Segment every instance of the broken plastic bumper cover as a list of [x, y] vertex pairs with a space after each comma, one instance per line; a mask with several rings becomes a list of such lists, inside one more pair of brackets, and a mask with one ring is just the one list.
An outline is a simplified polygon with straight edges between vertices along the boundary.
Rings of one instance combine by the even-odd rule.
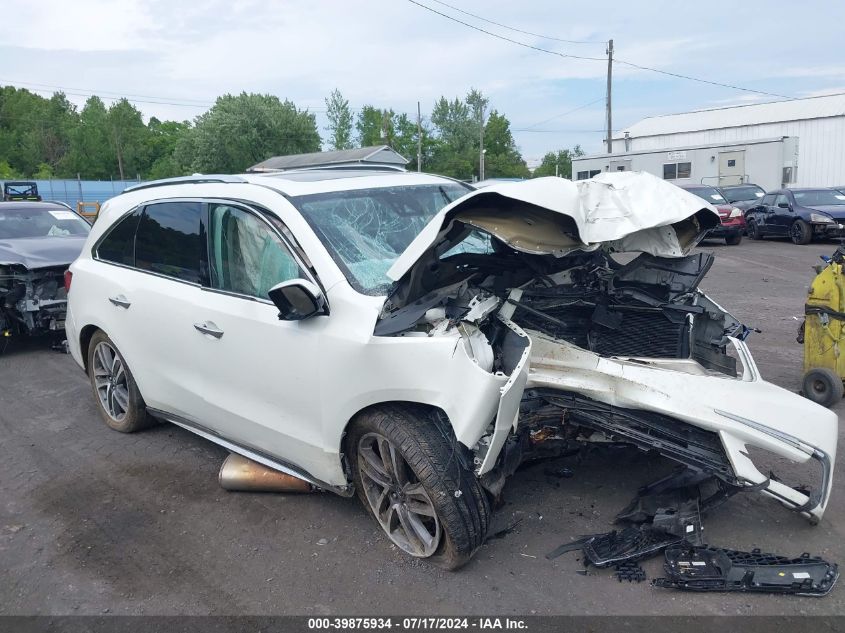
[[778, 593], [820, 597], [829, 593], [839, 577], [838, 566], [807, 554], [792, 559], [778, 555], [763, 553], [758, 549], [747, 552], [732, 550], [682, 545], [666, 549], [664, 569], [667, 577], [654, 579], [653, 586], [695, 591], [732, 591]]

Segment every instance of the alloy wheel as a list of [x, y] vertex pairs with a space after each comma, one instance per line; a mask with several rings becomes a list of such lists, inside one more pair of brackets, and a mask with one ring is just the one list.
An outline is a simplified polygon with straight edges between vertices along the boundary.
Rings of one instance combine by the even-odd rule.
[[105, 342], [99, 342], [95, 348], [93, 356], [93, 374], [95, 387], [101, 406], [112, 419], [118, 422], [123, 420], [129, 408], [129, 392], [125, 367], [121, 358], [113, 347]]
[[367, 433], [361, 437], [358, 444], [357, 463], [366, 498], [377, 520], [391, 540], [404, 551], [416, 557], [429, 557], [436, 551], [441, 539], [441, 526], [432, 502], [422, 485], [395, 445], [385, 437], [377, 433]]

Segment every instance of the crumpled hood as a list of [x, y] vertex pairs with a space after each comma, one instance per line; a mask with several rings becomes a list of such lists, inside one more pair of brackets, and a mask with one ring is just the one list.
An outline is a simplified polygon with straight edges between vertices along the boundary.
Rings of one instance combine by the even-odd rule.
[[457, 221], [485, 231], [519, 251], [561, 257], [575, 251], [588, 251], [603, 247], [619, 252], [643, 252], [662, 257], [680, 257], [686, 255], [707, 231], [720, 223], [719, 215], [714, 207], [693, 194], [645, 172], [601, 173], [592, 179], [575, 182], [553, 176], [525, 181], [500, 183], [470, 193], [443, 208], [428, 224], [394, 263], [386, 275], [393, 280], [400, 280], [427, 251], [443, 242], [453, 223]]
[[35, 269], [70, 265], [79, 255], [88, 236], [77, 236], [22, 238], [0, 240], [0, 265], [21, 265], [31, 270]]

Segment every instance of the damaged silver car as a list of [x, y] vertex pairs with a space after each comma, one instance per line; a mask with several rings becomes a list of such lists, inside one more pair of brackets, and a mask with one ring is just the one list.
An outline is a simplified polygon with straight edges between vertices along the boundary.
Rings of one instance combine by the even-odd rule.
[[[492, 508], [509, 475], [526, 459], [558, 455], [591, 443], [620, 442], [665, 456], [690, 472], [706, 508], [742, 491], [760, 491], [815, 522], [821, 518], [830, 494], [839, 420], [830, 411], [762, 380], [744, 340], [750, 330], [698, 287], [714, 260], [692, 248], [720, 221], [716, 210], [688, 192], [643, 173], [606, 174], [576, 183], [557, 178], [498, 184], [475, 192], [449, 179], [422, 174], [324, 169], [165, 181], [134, 189], [107, 202], [72, 272], [67, 328], [71, 354], [88, 373], [103, 420], [116, 431], [138, 431], [154, 418], [173, 422], [250, 459], [341, 495], [357, 494], [391, 541], [405, 552], [453, 569], [466, 562], [485, 540]], [[780, 481], [751, 459], [751, 449], [818, 466], [810, 487]]]
[[66, 303], [64, 274], [70, 264], [79, 254], [90, 230], [90, 224], [63, 204], [36, 202], [0, 202], [0, 337], [51, 334], [63, 337]]

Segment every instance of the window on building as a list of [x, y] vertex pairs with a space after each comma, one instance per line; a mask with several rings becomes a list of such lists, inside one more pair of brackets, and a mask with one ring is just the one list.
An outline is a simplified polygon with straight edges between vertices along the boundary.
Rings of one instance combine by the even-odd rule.
[[667, 180], [682, 179], [686, 179], [691, 178], [691, 162], [680, 162], [678, 163], [667, 163], [663, 165], [663, 178]]
[[578, 171], [577, 174], [576, 179], [578, 180], [582, 180], [587, 179], [590, 177], [588, 171]]
[[591, 178], [601, 173], [602, 170], [598, 169], [599, 170], [591, 170], [589, 173], [589, 177]]

